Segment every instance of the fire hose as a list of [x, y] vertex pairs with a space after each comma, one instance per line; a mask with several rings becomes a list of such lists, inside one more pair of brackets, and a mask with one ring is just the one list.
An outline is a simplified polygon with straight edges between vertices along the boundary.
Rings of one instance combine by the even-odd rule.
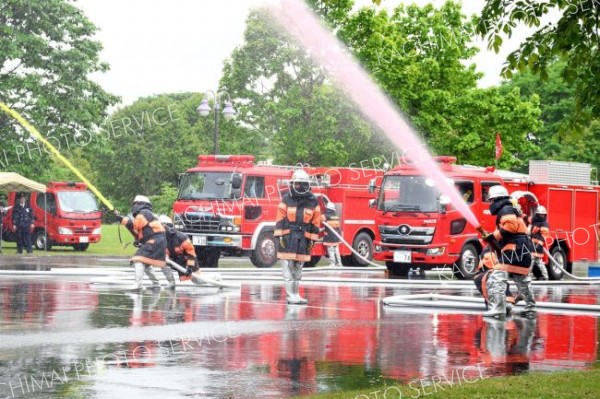
[[381, 267], [381, 265], [375, 263], [364, 257], [359, 253], [346, 241], [344, 239], [335, 229], [330, 226], [327, 222], [323, 221], [322, 223], [328, 228], [330, 232], [331, 232], [348, 248], [349, 248], [352, 253], [358, 257], [363, 261], [369, 264], [374, 266]]
[[550, 261], [551, 262], [560, 270], [566, 275], [575, 280], [584, 281], [595, 281], [600, 280], [600, 277], [579, 277], [574, 275], [570, 273], [562, 267], [560, 263], [556, 261], [546, 248], [544, 248], [544, 251], [547, 255]]
[[[228, 283], [223, 281], [211, 279], [211, 278], [203, 275], [199, 272], [193, 272], [190, 276], [195, 284], [201, 285], [203, 283], [212, 285], [224, 288], [235, 288], [239, 289], [240, 285], [233, 283]], [[166, 262], [169, 266], [179, 272], [186, 274], [187, 270], [169, 258], [167, 256]]]

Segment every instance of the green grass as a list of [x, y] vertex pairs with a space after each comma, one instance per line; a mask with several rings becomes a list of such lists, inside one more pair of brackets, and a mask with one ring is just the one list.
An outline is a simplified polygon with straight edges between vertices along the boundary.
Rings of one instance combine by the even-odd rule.
[[[120, 225], [114, 224], [104, 224], [102, 227], [102, 235], [99, 243], [91, 243], [85, 252], [75, 251], [71, 246], [54, 246], [51, 250], [46, 253], [43, 251], [34, 250], [34, 255], [41, 255], [58, 256], [71, 255], [84, 256], [95, 255], [130, 256], [135, 252], [135, 248], [129, 244], [126, 249], [120, 242], [118, 229]], [[2, 251], [6, 254], [12, 254], [16, 253], [16, 243], [2, 241]], [[121, 237], [124, 243], [133, 241], [133, 237], [122, 225], [120, 228]]]
[[[402, 384], [383, 386], [311, 396], [302, 396], [303, 399], [368, 399], [383, 398], [392, 399], [405, 398], [456, 399], [470, 399], [499, 398], [506, 399], [539, 398], [543, 399], [550, 398], [600, 398], [600, 369], [594, 369], [587, 371], [539, 372], [524, 374], [518, 376], [471, 379], [471, 383], [461, 380], [459, 384], [455, 378], [453, 387], [443, 384], [431, 385], [433, 378], [423, 380], [423, 385], [418, 378], [406, 384]], [[445, 379], [436, 377], [434, 382]]]

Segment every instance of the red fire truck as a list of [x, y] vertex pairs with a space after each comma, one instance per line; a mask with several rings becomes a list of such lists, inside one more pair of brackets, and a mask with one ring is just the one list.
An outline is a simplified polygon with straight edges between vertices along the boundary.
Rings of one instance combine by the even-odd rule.
[[[293, 171], [293, 167], [255, 164], [253, 155], [199, 155], [197, 166], [188, 170], [181, 178], [178, 196], [173, 206], [174, 227], [190, 236], [203, 267], [217, 267], [222, 252], [238, 254], [249, 257], [256, 267], [272, 267], [276, 261], [276, 244], [273, 235], [277, 209], [281, 196], [286, 190]], [[376, 233], [375, 210], [367, 207], [368, 201], [375, 196], [368, 192], [368, 181], [383, 173], [370, 169], [332, 168], [305, 168], [314, 180], [313, 191], [318, 196], [323, 208], [328, 201], [335, 203], [342, 223], [343, 237], [364, 257], [371, 259], [373, 252], [373, 239]], [[366, 264], [360, 258], [351, 254], [350, 250], [342, 246], [340, 251], [345, 265]], [[306, 266], [314, 266], [326, 252], [321, 245], [314, 245], [312, 261]]]
[[[484, 168], [455, 165], [456, 157], [442, 156], [436, 158], [442, 171], [454, 184], [486, 231], [494, 231], [495, 217], [490, 214], [487, 193], [491, 186], [501, 184], [518, 200], [524, 214], [531, 217], [539, 204], [547, 208], [552, 240], [549, 249], [554, 258], [568, 271], [572, 271], [572, 263], [576, 261], [596, 261], [598, 257], [597, 227], [598, 223], [599, 187], [590, 181], [590, 165], [552, 161], [531, 161], [529, 175], [496, 170], [492, 167]], [[375, 242], [375, 259], [385, 261], [390, 273], [396, 275], [406, 275], [411, 268], [430, 269], [434, 267], [450, 266], [458, 277], [471, 278], [474, 274], [482, 248], [482, 244], [476, 231], [457, 210], [448, 204], [429, 178], [420, 172], [410, 163], [403, 163], [386, 173], [381, 182], [377, 200], [371, 203], [377, 210], [378, 238]], [[561, 279], [563, 273], [553, 265], [548, 268], [551, 279]], [[370, 186], [375, 190], [375, 182]]]
[[[90, 243], [96, 243], [100, 241], [101, 235], [101, 214], [94, 196], [87, 188], [86, 184], [81, 182], [49, 182], [46, 188], [46, 193], [33, 192], [29, 196], [28, 202], [33, 212], [34, 218], [33, 244], [37, 250], [49, 249], [53, 246], [71, 246], [77, 251], [86, 251]], [[5, 241], [14, 242], [16, 238], [12, 231], [12, 207], [18, 203], [17, 192], [9, 192], [7, 205], [11, 207], [4, 217], [2, 224], [3, 228], [2, 237]]]

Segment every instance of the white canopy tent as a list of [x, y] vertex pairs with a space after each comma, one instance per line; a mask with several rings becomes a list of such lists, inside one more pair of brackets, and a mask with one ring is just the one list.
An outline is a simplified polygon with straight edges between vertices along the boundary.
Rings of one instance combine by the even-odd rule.
[[[36, 192], [46, 192], [46, 188], [44, 184], [39, 183], [24, 177], [14, 172], [0, 172], [0, 192], [29, 192], [27, 193]], [[0, 253], [1, 251], [2, 233], [1, 220], [0, 223]], [[46, 225], [48, 221], [44, 220], [44, 225]]]

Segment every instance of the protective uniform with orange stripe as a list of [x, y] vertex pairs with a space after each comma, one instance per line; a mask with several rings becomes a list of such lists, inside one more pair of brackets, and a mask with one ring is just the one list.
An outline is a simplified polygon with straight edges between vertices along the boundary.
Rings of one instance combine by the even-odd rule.
[[277, 257], [282, 260], [282, 272], [286, 290], [287, 302], [291, 304], [306, 304], [307, 300], [299, 296], [299, 284], [302, 277], [302, 267], [304, 263], [311, 260], [311, 250], [313, 242], [318, 239], [321, 214], [317, 199], [311, 191], [309, 175], [303, 170], [296, 170], [292, 176], [289, 192], [284, 195], [278, 207], [274, 236], [279, 238]]
[[152, 266], [160, 267], [162, 271], [169, 283], [169, 287], [174, 288], [175, 284], [171, 268], [166, 266], [165, 260], [166, 252], [166, 241], [164, 232], [164, 228], [152, 211], [152, 205], [150, 201], [146, 196], [139, 195], [134, 198], [132, 205], [132, 214], [133, 218], [121, 216], [116, 210], [115, 213], [117, 220], [129, 230], [135, 238], [135, 244], [138, 248], [131, 260], [131, 264], [135, 267], [135, 282], [131, 289], [140, 289], [142, 286], [143, 274], [145, 273], [157, 288], [159, 285], [159, 281], [153, 271]]
[[490, 276], [488, 282], [488, 292], [490, 308], [483, 316], [504, 318], [506, 314], [506, 282], [510, 276], [517, 286], [518, 294], [522, 295], [525, 301], [525, 312], [532, 312], [535, 308], [535, 301], [530, 286], [529, 270], [532, 260], [533, 245], [529, 236], [525, 222], [511, 200], [505, 187], [499, 185], [490, 187], [488, 199], [492, 201], [490, 208], [491, 214], [496, 216], [496, 230], [484, 239], [489, 242], [496, 242], [494, 246], [500, 248], [498, 263], [493, 266], [494, 271]]
[[544, 256], [544, 250], [547, 245], [547, 243], [552, 241], [549, 230], [549, 225], [547, 221], [547, 212], [545, 207], [541, 205], [538, 205], [533, 216], [529, 229], [534, 247], [534, 251], [532, 255], [532, 269], [538, 268], [541, 274], [541, 280], [548, 280], [548, 270], [543, 260]]

